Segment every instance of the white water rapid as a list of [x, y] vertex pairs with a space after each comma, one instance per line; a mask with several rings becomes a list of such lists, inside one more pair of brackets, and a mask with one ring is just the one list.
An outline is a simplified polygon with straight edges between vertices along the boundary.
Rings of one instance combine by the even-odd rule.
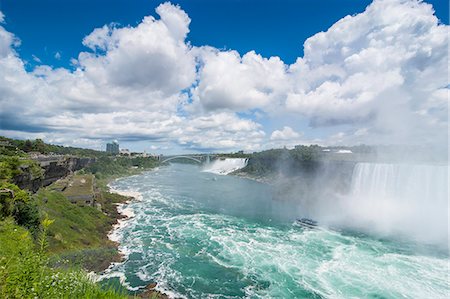
[[[445, 168], [431, 166], [430, 171], [413, 166], [357, 165], [354, 174], [354, 188], [351, 196], [347, 195], [342, 200], [351, 199], [344, 210], [331, 192], [315, 201], [323, 202], [330, 215], [338, 215], [354, 227], [349, 231], [336, 225], [329, 228], [317, 218], [319, 226], [312, 230], [292, 224], [299, 211], [296, 201], [277, 201], [272, 198], [272, 186], [233, 176], [223, 176], [199, 171], [198, 165], [174, 163], [159, 169], [111, 182], [111, 189], [123, 192], [139, 194], [141, 198], [122, 205], [133, 217], [127, 218], [116, 227], [112, 234], [120, 244], [120, 250], [126, 257], [123, 262], [114, 264], [100, 277], [112, 283], [120, 282], [131, 291], [145, 289], [150, 283], [157, 282], [156, 289], [174, 298], [202, 299], [207, 298], [331, 298], [335, 299], [362, 298], [448, 298], [450, 287], [448, 281], [449, 254], [437, 246], [415, 242], [391, 235], [387, 238], [379, 238], [377, 234], [367, 234], [356, 225], [364, 222], [364, 213], [372, 217], [371, 227], [393, 225], [384, 216], [383, 208], [390, 210], [389, 206], [378, 208], [379, 198], [402, 202], [406, 206], [437, 206], [435, 212], [444, 205], [432, 192], [410, 193], [410, 188], [429, 185], [431, 189], [442, 188], [442, 176], [446, 177]], [[413, 220], [426, 227], [432, 218], [427, 210], [421, 210]], [[238, 161], [217, 161], [214, 169], [229, 169], [218, 165], [234, 165]], [[375, 208], [367, 211], [360, 210], [358, 203], [372, 204]], [[359, 223], [343, 213], [353, 208], [352, 215]], [[400, 185], [391, 188], [386, 182], [396, 182]], [[333, 187], [323, 180], [321, 188]], [[398, 218], [403, 226], [408, 217]], [[379, 195], [377, 190], [390, 190]], [[428, 226], [426, 232], [435, 233]], [[436, 224], [436, 231], [443, 228]]]
[[222, 175], [226, 175], [232, 172], [242, 168], [246, 166], [247, 164], [247, 159], [243, 158], [229, 158], [221, 159], [219, 158], [206, 165], [203, 170], [204, 171]]

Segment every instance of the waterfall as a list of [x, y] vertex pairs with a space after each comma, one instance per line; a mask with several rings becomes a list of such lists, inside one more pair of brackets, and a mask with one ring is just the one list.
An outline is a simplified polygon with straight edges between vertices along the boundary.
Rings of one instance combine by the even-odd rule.
[[350, 194], [341, 201], [339, 222], [349, 226], [363, 228], [384, 234], [392, 235], [394, 233], [399, 233], [420, 240], [435, 243], [447, 244], [449, 238], [448, 221], [450, 212], [448, 200], [448, 165], [389, 164], [359, 163], [355, 167], [353, 173]]
[[380, 198], [388, 198], [395, 200], [407, 201], [410, 205], [419, 204], [447, 204], [448, 166], [426, 165], [392, 164], [358, 163], [355, 167], [352, 178], [352, 195], [359, 197], [365, 200], [376, 200]]
[[247, 159], [241, 158], [228, 158], [222, 159], [218, 158], [220, 159], [215, 160], [204, 167], [203, 171], [223, 175], [225, 175], [242, 168], [246, 166], [247, 164]]

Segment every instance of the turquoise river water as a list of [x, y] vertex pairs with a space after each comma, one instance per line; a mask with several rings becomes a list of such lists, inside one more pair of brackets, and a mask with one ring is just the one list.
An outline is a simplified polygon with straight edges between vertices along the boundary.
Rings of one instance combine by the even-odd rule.
[[316, 229], [306, 229], [293, 224], [299, 213], [298, 208], [294, 203], [273, 201], [271, 187], [253, 181], [232, 176], [223, 176], [201, 171], [199, 167], [192, 165], [174, 164], [149, 172], [115, 181], [110, 187], [120, 192], [134, 195], [137, 199], [123, 206], [121, 211], [132, 217], [120, 223], [110, 237], [120, 242], [120, 250], [127, 256], [124, 262], [112, 265], [102, 277], [109, 279], [118, 279], [131, 290], [137, 290], [157, 281], [157, 289], [177, 298], [449, 298], [449, 256], [446, 250], [430, 245], [423, 245], [394, 238], [383, 238], [355, 231], [342, 231], [320, 227]]

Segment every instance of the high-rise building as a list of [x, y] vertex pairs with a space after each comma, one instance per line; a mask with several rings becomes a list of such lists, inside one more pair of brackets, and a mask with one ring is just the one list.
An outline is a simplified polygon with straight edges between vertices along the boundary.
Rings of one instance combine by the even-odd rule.
[[106, 148], [106, 152], [110, 154], [119, 154], [119, 145], [117, 141], [113, 141], [112, 143], [107, 143]]

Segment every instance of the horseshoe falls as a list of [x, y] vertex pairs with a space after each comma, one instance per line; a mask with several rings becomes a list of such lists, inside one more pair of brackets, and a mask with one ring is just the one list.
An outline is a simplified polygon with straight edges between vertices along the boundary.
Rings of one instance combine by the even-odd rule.
[[334, 228], [354, 230], [382, 237], [405, 239], [423, 244], [431, 244], [448, 249], [449, 235], [448, 223], [450, 211], [448, 200], [448, 165], [411, 164], [357, 163], [354, 167], [349, 189], [347, 193], [334, 197], [320, 198], [311, 205], [315, 207], [312, 217], [317, 218], [322, 223]]
[[351, 219], [363, 225], [367, 225], [374, 230], [384, 234], [403, 234], [423, 242], [440, 243], [447, 243], [449, 238], [448, 223], [449, 208], [448, 199], [448, 166], [442, 165], [392, 164], [358, 163], [355, 167], [352, 180], [351, 195], [344, 208], [351, 213]]
[[317, 209], [318, 226], [311, 228], [295, 225], [304, 206], [295, 199], [283, 201], [276, 200], [271, 186], [242, 178], [206, 172], [200, 167], [194, 165], [174, 164], [135, 176], [120, 179], [112, 183], [111, 187], [122, 192], [134, 192], [138, 199], [122, 206], [122, 210], [133, 216], [120, 224], [112, 234], [125, 256], [125, 261], [112, 265], [103, 275], [103, 280], [120, 281], [131, 290], [139, 290], [156, 281], [159, 290], [174, 298], [449, 298], [449, 248], [433, 241], [441, 237], [448, 243], [448, 231], [445, 222], [448, 218], [447, 186], [448, 182], [448, 166], [398, 165], [362, 163], [354, 166], [349, 194], [323, 199], [331, 208], [322, 213]]

